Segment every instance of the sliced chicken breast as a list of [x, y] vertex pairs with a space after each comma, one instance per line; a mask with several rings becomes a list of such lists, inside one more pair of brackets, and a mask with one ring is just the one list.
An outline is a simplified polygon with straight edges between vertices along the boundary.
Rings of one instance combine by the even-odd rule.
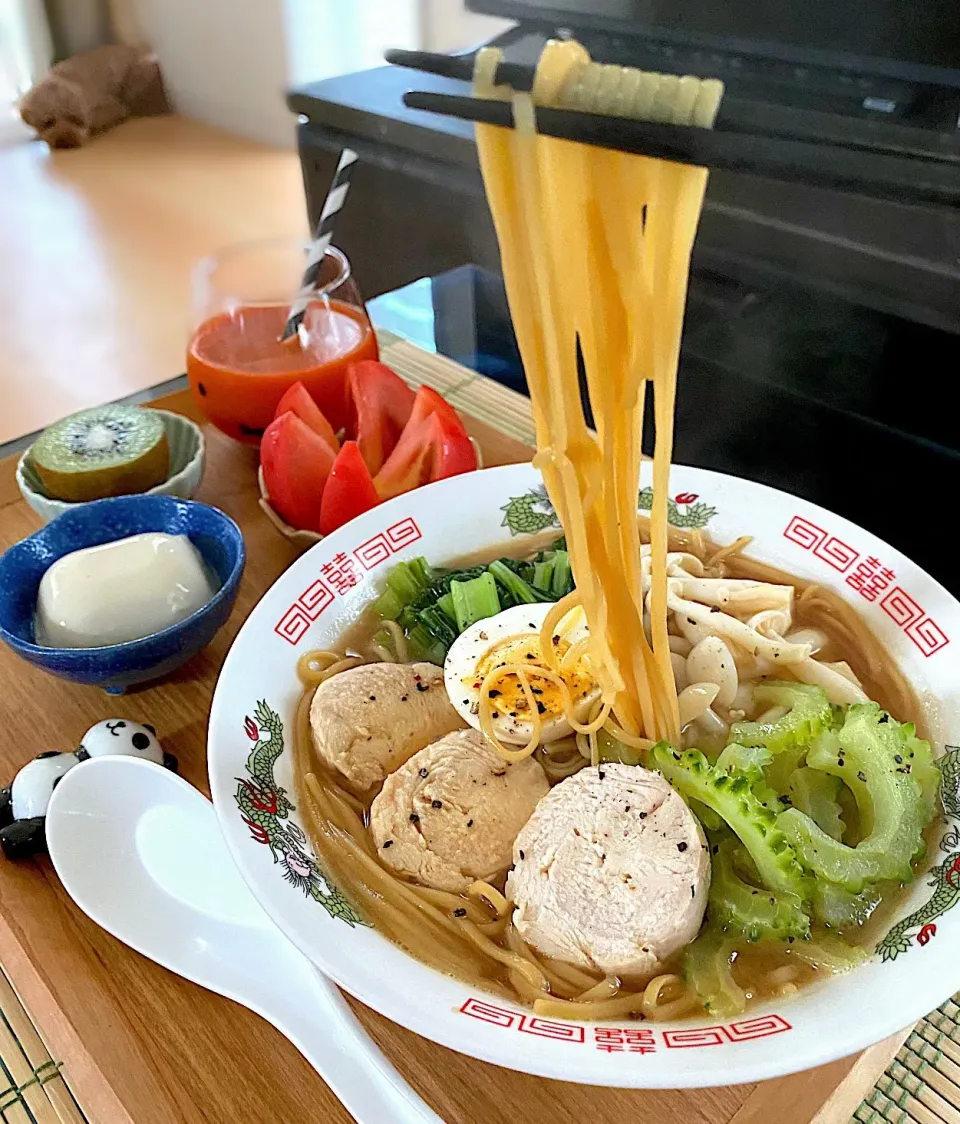
[[510, 865], [514, 841], [541, 798], [550, 790], [542, 767], [532, 757], [512, 765], [505, 762], [490, 748], [481, 733], [467, 728], [449, 734], [421, 750], [387, 778], [371, 809], [371, 829], [381, 859], [394, 870], [427, 886], [457, 892], [465, 890], [473, 881], [497, 879]]
[[636, 980], [655, 974], [667, 957], [694, 939], [702, 922], [710, 879], [709, 853], [698, 822], [680, 797], [658, 773], [628, 765], [604, 764], [584, 769], [555, 786], [540, 803], [514, 843], [514, 867], [507, 879], [506, 895], [517, 904], [513, 922], [524, 939], [543, 955]]
[[430, 663], [399, 664], [373, 663], [347, 670], [321, 683], [311, 701], [310, 720], [314, 744], [320, 757], [360, 790], [367, 790], [380, 782], [421, 748], [465, 724], [449, 701], [444, 685], [442, 669]]

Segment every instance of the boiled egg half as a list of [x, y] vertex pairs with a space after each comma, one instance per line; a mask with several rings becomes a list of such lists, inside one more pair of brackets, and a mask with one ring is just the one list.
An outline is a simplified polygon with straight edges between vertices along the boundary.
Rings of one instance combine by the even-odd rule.
[[[452, 704], [468, 724], [479, 731], [481, 688], [488, 673], [501, 666], [518, 664], [529, 668], [527, 679], [538, 713], [541, 743], [552, 742], [571, 733], [569, 721], [565, 718], [563, 692], [554, 680], [536, 675], [537, 664], [545, 664], [540, 647], [540, 629], [553, 604], [542, 603], [510, 607], [467, 628], [450, 647], [444, 665], [445, 686]], [[527, 745], [536, 724], [531, 718], [529, 703], [519, 675], [507, 673], [489, 690], [494, 732], [503, 743]], [[600, 692], [584, 654], [558, 673], [568, 689], [575, 721], [584, 722]], [[589, 632], [581, 609], [574, 609], [560, 623], [551, 639], [560, 661]]]

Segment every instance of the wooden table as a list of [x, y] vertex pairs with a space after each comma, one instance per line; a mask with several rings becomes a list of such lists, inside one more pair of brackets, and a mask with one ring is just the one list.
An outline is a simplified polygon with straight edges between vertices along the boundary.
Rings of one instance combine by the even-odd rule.
[[[0, 860], [0, 959], [93, 1124], [306, 1124], [315, 1120], [339, 1124], [351, 1119], [320, 1078], [281, 1035], [253, 1014], [170, 973], [129, 950], [82, 915], [65, 894], [46, 858], [16, 864]], [[540, 1079], [475, 1061], [420, 1038], [354, 1002], [360, 1020], [407, 1079], [449, 1124], [616, 1124], [647, 1119], [672, 1124], [843, 1124], [890, 1061], [899, 1043], [890, 1040], [861, 1055], [810, 1072], [758, 1085], [687, 1091], [633, 1091], [600, 1089]], [[249, 559], [234, 615], [213, 644], [167, 682], [113, 699], [94, 689], [51, 678], [3, 649], [0, 653], [0, 690], [3, 737], [0, 741], [0, 777], [5, 783], [27, 759], [43, 749], [70, 750], [90, 724], [114, 714], [155, 723], [165, 745], [180, 757], [182, 775], [206, 793], [205, 735], [207, 715], [220, 665], [245, 616], [295, 556], [295, 548], [279, 536], [256, 505], [256, 454], [207, 427], [208, 467], [198, 499], [217, 504], [244, 528]], [[18, 496], [12, 458], [0, 464], [0, 550], [37, 529], [38, 520]], [[466, 419], [488, 465], [526, 461], [529, 448], [480, 422]], [[155, 404], [198, 418], [192, 399], [183, 391]]]

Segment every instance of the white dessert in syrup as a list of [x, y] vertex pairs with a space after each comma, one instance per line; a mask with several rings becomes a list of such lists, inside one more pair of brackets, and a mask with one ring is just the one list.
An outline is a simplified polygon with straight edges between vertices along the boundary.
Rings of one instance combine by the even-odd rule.
[[42, 646], [70, 648], [96, 647], [126, 642], [152, 635], [189, 617], [213, 597], [217, 587], [200, 554], [188, 537], [149, 532], [73, 552], [56, 561], [40, 580], [35, 621], [35, 641]]

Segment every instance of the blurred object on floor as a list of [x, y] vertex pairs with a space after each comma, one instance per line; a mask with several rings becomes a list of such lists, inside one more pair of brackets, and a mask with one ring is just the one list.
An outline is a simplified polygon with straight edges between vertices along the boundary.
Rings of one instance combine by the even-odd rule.
[[295, 154], [264, 147], [175, 116], [130, 120], [85, 149], [52, 152], [37, 143], [0, 149], [0, 325], [0, 384], [3, 399], [0, 442], [44, 426], [68, 413], [128, 395], [184, 371], [184, 342], [189, 324], [190, 268], [197, 259], [221, 247], [247, 238], [308, 235], [299, 165]]
[[53, 148], [79, 147], [96, 134], [111, 129], [131, 117], [166, 114], [169, 109], [156, 56], [139, 48], [112, 43], [84, 52], [55, 65], [20, 101], [20, 111], [23, 121], [37, 131], [38, 136]]

